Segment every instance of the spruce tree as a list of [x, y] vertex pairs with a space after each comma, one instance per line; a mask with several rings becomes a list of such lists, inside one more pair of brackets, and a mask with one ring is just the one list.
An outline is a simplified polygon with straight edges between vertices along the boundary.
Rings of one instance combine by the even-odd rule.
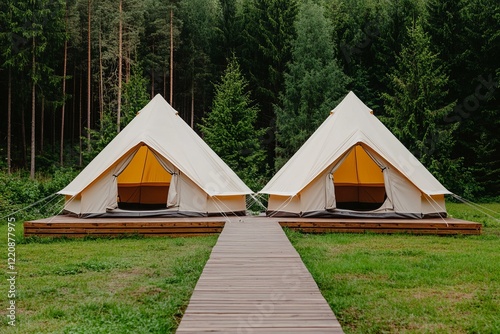
[[285, 75], [285, 91], [280, 97], [280, 102], [275, 108], [277, 133], [276, 134], [277, 143], [276, 152], [275, 169], [278, 170], [300, 147], [324, 120], [336, 104], [347, 92], [347, 84], [351, 81], [343, 72], [335, 56], [335, 48], [331, 40], [330, 23], [325, 17], [323, 8], [307, 0], [300, 8], [296, 23], [297, 37], [293, 44], [292, 55], [292, 60]]
[[142, 76], [142, 68], [139, 63], [135, 63], [132, 69], [132, 73], [128, 82], [124, 83], [123, 92], [123, 100], [121, 124], [122, 129], [130, 123], [130, 122], [145, 105], [150, 101], [147, 86], [148, 82], [144, 76]]
[[[296, 35], [294, 25], [298, 9], [297, 0], [241, 0], [241, 10], [237, 11], [237, 21], [240, 25], [240, 46], [235, 50], [239, 60], [244, 74], [249, 81], [249, 86], [252, 93], [252, 98], [259, 102], [260, 109], [257, 124], [259, 128], [275, 127], [274, 105], [279, 102], [279, 95], [284, 89], [284, 75], [288, 63], [291, 59], [291, 44]], [[267, 160], [269, 164], [273, 164], [275, 145], [274, 137], [270, 131], [263, 143], [267, 152]]]
[[265, 175], [265, 151], [262, 149], [260, 139], [267, 129], [256, 129], [256, 123], [259, 110], [250, 99], [250, 94], [246, 89], [248, 84], [242, 75], [238, 62], [233, 57], [223, 75], [220, 83], [215, 86], [215, 94], [211, 112], [202, 120], [201, 131], [207, 144], [223, 159], [250, 188], [256, 191], [263, 185], [262, 175]]
[[447, 95], [448, 77], [437, 55], [431, 51], [430, 37], [424, 32], [420, 20], [412, 27], [408, 28], [408, 38], [396, 60], [396, 67], [388, 74], [389, 84], [389, 92], [382, 95], [385, 102], [385, 108], [386, 116], [383, 120], [404, 145], [442, 182], [452, 181], [449, 177], [457, 170], [459, 162], [451, 160], [450, 153], [454, 144], [453, 135], [456, 125], [448, 124], [443, 121], [444, 116], [451, 112], [455, 103], [447, 102]]
[[[147, 87], [148, 81], [142, 75], [142, 68], [140, 63], [135, 63], [132, 68], [130, 78], [128, 82], [124, 83], [123, 88], [123, 95], [122, 116], [120, 120], [122, 130], [128, 125], [142, 108], [150, 101]], [[116, 121], [112, 112], [108, 110], [105, 111], [97, 129], [86, 129], [90, 134], [90, 140], [85, 138], [84, 143], [88, 149], [83, 152], [84, 161], [89, 162], [113, 140], [117, 134]]]
[[456, 71], [452, 73], [452, 80], [456, 81], [458, 104], [452, 113], [448, 115], [447, 120], [459, 122], [459, 127], [455, 133], [457, 143], [454, 155], [464, 157], [464, 165], [470, 169], [478, 186], [474, 196], [493, 197], [500, 195], [500, 139], [498, 132], [500, 125], [500, 119], [497, 114], [500, 109], [500, 63], [498, 55], [500, 54], [500, 2], [493, 0], [472, 0], [460, 2], [460, 22], [463, 27], [459, 41], [454, 40], [462, 52], [457, 54], [454, 62]]

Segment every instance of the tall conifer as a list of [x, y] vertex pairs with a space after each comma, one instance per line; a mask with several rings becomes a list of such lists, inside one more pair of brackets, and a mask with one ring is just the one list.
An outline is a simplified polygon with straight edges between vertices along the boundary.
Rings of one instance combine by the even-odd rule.
[[277, 132], [276, 136], [277, 142], [275, 167], [277, 171], [300, 147], [328, 115], [329, 111], [335, 107], [337, 101], [347, 93], [347, 84], [351, 81], [343, 72], [335, 56], [335, 48], [331, 40], [331, 26], [324, 14], [324, 9], [311, 1], [307, 1], [301, 6], [295, 25], [297, 33], [297, 37], [292, 46], [292, 60], [285, 75], [285, 91], [281, 94], [279, 104], [275, 108]]
[[242, 75], [238, 62], [233, 58], [229, 63], [220, 83], [216, 85], [212, 111], [204, 118], [201, 127], [201, 131], [207, 144], [224, 160], [249, 187], [255, 191], [259, 190], [263, 185], [262, 178], [265, 174], [265, 152], [262, 148], [260, 139], [267, 129], [256, 129], [258, 109], [251, 101], [250, 94], [246, 89], [248, 84]]

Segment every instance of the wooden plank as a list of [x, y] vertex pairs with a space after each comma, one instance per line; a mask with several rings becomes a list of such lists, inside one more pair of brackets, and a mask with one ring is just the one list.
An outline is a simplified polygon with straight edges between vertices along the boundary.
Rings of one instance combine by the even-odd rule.
[[407, 222], [403, 223], [399, 222], [392, 222], [388, 221], [382, 222], [347, 222], [325, 221], [319, 222], [313, 221], [308, 222], [280, 222], [281, 226], [298, 227], [341, 227], [345, 226], [356, 227], [384, 227], [388, 226], [392, 227], [405, 228], [411, 227], [415, 228], [440, 227], [462, 227], [475, 228], [479, 225], [476, 223], [450, 223], [446, 224], [445, 222], [420, 222]]
[[421, 229], [403, 228], [405, 229], [397, 228], [351, 228], [347, 227], [337, 228], [324, 227], [322, 228], [293, 228], [296, 230], [305, 232], [310, 233], [322, 233], [340, 231], [352, 231], [353, 233], [364, 232], [370, 232], [377, 233], [375, 232], [384, 233], [405, 233], [412, 232], [416, 233], [429, 232], [436, 232], [434, 233], [443, 232], [448, 232], [459, 231], [457, 232], [466, 231], [477, 231], [474, 229], [464, 229], [460, 228], [450, 229], [443, 229], [431, 228]]
[[339, 323], [295, 250], [277, 222], [264, 218], [254, 218], [242, 223], [230, 222], [225, 226], [197, 284], [177, 332], [182, 333], [201, 333], [205, 332], [218, 333], [343, 333]]
[[132, 229], [106, 229], [84, 228], [63, 229], [59, 228], [52, 228], [48, 229], [38, 228], [32, 230], [31, 229], [32, 233], [39, 234], [48, 233], [63, 234], [65, 233], [70, 234], [74, 233], [79, 234], [85, 233], [98, 235], [99, 234], [153, 234], [186, 233], [219, 233], [223, 229], [217, 228], [173, 228], [158, 228], [154, 229], [146, 228], [140, 229], [136, 228]]
[[475, 223], [459, 219], [449, 217], [445, 218], [432, 218], [414, 219], [392, 218], [385, 219], [377, 218], [358, 218], [354, 217], [350, 218], [310, 218], [288, 217], [280, 217], [278, 218], [272, 218], [273, 220], [281, 222], [299, 222], [322, 221], [349, 222], [359, 222], [363, 223], [370, 222], [385, 222], [406, 223], [410, 221], [418, 223], [433, 223], [437, 222], [456, 223]]
[[146, 236], [196, 236], [206, 234], [217, 234], [221, 232], [226, 221], [220, 217], [166, 218], [128, 218], [82, 219], [62, 215], [35, 221], [29, 221], [24, 223], [24, 236], [58, 237], [84, 237], [90, 235], [100, 237], [110, 237], [131, 234], [136, 234]]
[[94, 223], [90, 224], [84, 224], [76, 223], [72, 224], [44, 223], [25, 223], [25, 227], [30, 228], [66, 228], [70, 229], [77, 228], [85, 228], [122, 229], [147, 228], [181, 228], [185, 227], [189, 228], [196, 227], [205, 227], [220, 228], [224, 226], [224, 224], [207, 223], [203, 224], [199, 223], [195, 223], [191, 224], [187, 223], [179, 224], [180, 223], [168, 224], [157, 224], [153, 223], [149, 224], [144, 222], [140, 224], [131, 223], [117, 224]]
[[[86, 234], [70, 234], [72, 235], [66, 233], [62, 234], [32, 234], [34, 235], [25, 234], [25, 237], [36, 236], [40, 237], [55, 238], [78, 238], [93, 237], [114, 238], [123, 236], [127, 236], [127, 234], [100, 234], [96, 235]], [[178, 234], [146, 234], [141, 236], [146, 237], [170, 237], [174, 238], [185, 237], [195, 237], [213, 235], [217, 234], [203, 233], [180, 233]]]
[[34, 221], [32, 222], [44, 222], [48, 223], [55, 222], [68, 222], [72, 223], [77, 222], [90, 222], [99, 223], [122, 222], [143, 222], [146, 220], [149, 222], [197, 222], [225, 222], [227, 219], [224, 217], [219, 216], [209, 217], [121, 217], [113, 218], [115, 217], [99, 218], [80, 218], [68, 215], [58, 215]]
[[481, 230], [465, 230], [459, 229], [447, 230], [433, 229], [429, 230], [401, 229], [359, 229], [339, 228], [335, 229], [329, 228], [324, 228], [302, 229], [299, 228], [295, 230], [306, 233], [319, 233], [317, 234], [325, 233], [368, 233], [391, 234], [412, 234], [417, 235], [421, 234], [446, 235], [479, 235]]
[[356, 228], [382, 228], [405, 229], [428, 229], [432, 228], [441, 229], [452, 229], [456, 228], [465, 229], [477, 229], [479, 224], [467, 223], [461, 224], [453, 223], [449, 224], [441, 223], [375, 223], [366, 223], [324, 222], [281, 222], [280, 225], [292, 228], [314, 228], [318, 227], [327, 228], [341, 228], [345, 227]]
[[161, 223], [152, 222], [142, 221], [144, 222], [124, 223], [83, 223], [79, 222], [75, 223], [59, 223], [55, 222], [51, 223], [37, 222], [25, 222], [23, 226], [30, 228], [99, 228], [145, 228], [143, 227], [152, 228], [160, 228], [183, 227], [218, 227], [222, 228], [224, 226], [224, 222], [183, 222]]
[[417, 219], [413, 220], [403, 219], [345, 219], [347, 218], [331, 219], [303, 218], [279, 218], [280, 226], [307, 233], [383, 233], [387, 234], [394, 233], [421, 234], [450, 235], [481, 235], [482, 225], [478, 223], [471, 222], [450, 218]]

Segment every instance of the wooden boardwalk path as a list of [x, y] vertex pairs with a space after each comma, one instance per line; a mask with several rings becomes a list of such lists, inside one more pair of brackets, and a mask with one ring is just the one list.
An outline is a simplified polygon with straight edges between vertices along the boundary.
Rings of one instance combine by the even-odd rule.
[[287, 238], [278, 222], [260, 218], [244, 217], [235, 219], [226, 224], [216, 244], [197, 284], [179, 327], [177, 333], [308, 333], [343, 333], [339, 323], [298, 254]]

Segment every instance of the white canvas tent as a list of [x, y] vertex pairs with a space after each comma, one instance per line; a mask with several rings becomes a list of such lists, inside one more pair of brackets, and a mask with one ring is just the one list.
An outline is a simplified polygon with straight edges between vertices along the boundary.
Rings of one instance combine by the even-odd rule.
[[226, 213], [244, 214], [246, 209], [246, 195], [253, 193], [222, 160], [182, 119], [178, 113], [158, 94], [138, 114], [90, 163], [74, 180], [58, 193], [66, 196], [65, 211], [82, 217], [123, 216], [190, 216]]
[[278, 172], [259, 193], [269, 194], [268, 215], [295, 216], [309, 217], [313, 216], [336, 217], [340, 216], [397, 218], [402, 217], [420, 218], [432, 216], [446, 216], [444, 195], [450, 193], [402, 144], [373, 114], [371, 110], [351, 91], [297, 152]]

